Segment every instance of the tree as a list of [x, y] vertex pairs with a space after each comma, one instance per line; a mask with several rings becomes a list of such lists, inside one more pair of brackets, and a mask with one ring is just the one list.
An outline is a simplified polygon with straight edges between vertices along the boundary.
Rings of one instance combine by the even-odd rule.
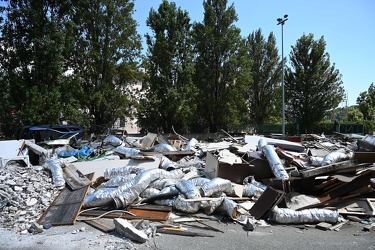
[[234, 25], [238, 18], [233, 4], [227, 7], [227, 0], [208, 0], [203, 2], [204, 12], [204, 19], [202, 23], [195, 23], [194, 28], [195, 51], [196, 53], [194, 82], [197, 87], [197, 107], [198, 111], [196, 120], [202, 128], [208, 128], [210, 132], [216, 132], [221, 128], [226, 128], [238, 124], [241, 118], [241, 112], [245, 112], [241, 108], [245, 107], [244, 88], [246, 81], [250, 81], [249, 76], [249, 63], [244, 48], [244, 40], [240, 35], [240, 29]]
[[333, 108], [337, 107], [339, 103], [343, 100], [344, 94], [344, 90], [339, 70], [335, 69], [335, 64], [331, 64], [329, 54], [325, 51], [326, 43], [323, 36], [318, 40], [314, 40], [313, 34], [305, 35], [298, 39], [289, 56], [290, 60], [290, 67], [287, 68], [285, 80], [286, 102], [286, 117], [290, 121], [300, 118], [301, 122], [301, 131], [308, 132], [312, 132], [314, 126], [322, 120], [326, 111]]
[[248, 50], [248, 54], [253, 63], [251, 68], [252, 70], [253, 83], [246, 93], [249, 104], [250, 116], [250, 123], [260, 125], [271, 120], [271, 118], [276, 116], [281, 113], [281, 99], [278, 92], [280, 88], [281, 70], [280, 60], [276, 46], [276, 40], [274, 34], [271, 32], [266, 41], [260, 28], [258, 30], [249, 35], [247, 39], [246, 46]]
[[351, 122], [359, 122], [363, 121], [363, 113], [357, 108], [359, 107], [352, 106], [350, 107], [349, 107], [348, 111], [347, 120]]
[[357, 100], [358, 108], [362, 113], [365, 120], [374, 120], [375, 118], [375, 87], [373, 83], [372, 83], [368, 89], [368, 91], [361, 92], [358, 97]]
[[138, 80], [139, 74], [137, 70], [138, 61], [141, 47], [140, 37], [137, 33], [136, 29], [137, 23], [132, 17], [134, 10], [134, 2], [130, 0], [85, 0], [74, 2], [71, 14], [71, 21], [66, 23], [65, 28], [66, 34], [66, 49], [67, 67], [73, 70], [73, 77], [79, 82], [81, 87], [76, 90], [80, 95], [79, 99], [82, 111], [91, 119], [91, 132], [102, 132], [103, 126], [107, 126], [114, 123], [117, 119], [126, 115], [131, 114], [131, 109], [133, 104], [129, 95], [130, 85]]
[[7, 92], [3, 94], [4, 99], [7, 106], [4, 116], [10, 133], [23, 124], [29, 125], [32, 124], [57, 123], [61, 117], [62, 112], [61, 107], [63, 100], [62, 89], [65, 83], [65, 79], [63, 75], [63, 58], [62, 54], [64, 43], [64, 38], [62, 30], [62, 21], [66, 13], [60, 4], [55, 1], [15, 0], [10, 0], [3, 12], [6, 18], [1, 27], [1, 52], [0, 54], [1, 68], [3, 72], [2, 82], [2, 86], [8, 86]]
[[142, 101], [143, 106], [140, 112], [139, 123], [144, 129], [156, 131], [160, 129], [165, 132], [171, 130], [172, 126], [179, 131], [184, 132], [188, 132], [194, 111], [194, 92], [192, 81], [193, 69], [193, 56], [190, 18], [187, 12], [177, 8], [175, 3], [170, 3], [165, 0], [159, 6], [158, 11], [151, 9], [146, 24], [152, 30], [153, 35], [147, 34], [146, 37], [148, 48], [147, 58], [148, 80], [145, 84], [145, 95]]

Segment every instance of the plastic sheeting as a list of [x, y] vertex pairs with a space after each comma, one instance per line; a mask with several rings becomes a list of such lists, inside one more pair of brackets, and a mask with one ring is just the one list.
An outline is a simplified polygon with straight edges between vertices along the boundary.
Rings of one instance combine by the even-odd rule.
[[204, 183], [201, 187], [202, 193], [203, 196], [208, 197], [216, 193], [223, 192], [228, 195], [232, 195], [234, 192], [231, 181], [229, 180], [218, 177], [214, 178], [208, 182]]
[[192, 199], [201, 198], [200, 192], [199, 189], [190, 182], [186, 180], [182, 179], [181, 179], [176, 182], [176, 186], [187, 199]]
[[275, 176], [276, 177], [282, 180], [290, 179], [289, 178], [289, 176], [284, 167], [273, 146], [267, 145], [267, 142], [262, 137], [258, 142], [258, 146], [259, 148], [266, 157], [268, 161]]
[[353, 159], [354, 157], [354, 152], [344, 153], [336, 151], [332, 152], [331, 152], [324, 157], [322, 162], [322, 166], [329, 165], [338, 162], [346, 160]]
[[121, 140], [117, 137], [113, 135], [108, 135], [103, 141], [103, 145], [110, 145], [116, 147], [121, 145], [122, 144], [122, 140]]
[[62, 169], [60, 160], [56, 158], [48, 158], [45, 163], [47, 168], [51, 171], [52, 175], [53, 182], [55, 187], [60, 188], [66, 187], [65, 186], [65, 180], [63, 176], [63, 171]]
[[337, 223], [338, 221], [339, 215], [338, 211], [336, 211], [325, 209], [318, 209], [316, 208], [297, 211], [292, 209], [284, 208], [278, 208], [271, 212], [270, 219], [272, 221], [284, 224], [290, 224], [313, 223], [325, 222], [330, 223]]

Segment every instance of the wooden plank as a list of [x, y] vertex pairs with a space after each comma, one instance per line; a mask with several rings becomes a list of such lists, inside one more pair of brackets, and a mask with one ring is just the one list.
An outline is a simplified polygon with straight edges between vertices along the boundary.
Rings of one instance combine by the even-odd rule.
[[111, 226], [107, 224], [102, 222], [99, 220], [85, 220], [85, 223], [101, 231], [106, 233], [111, 232], [115, 230], [115, 225], [111, 225]]
[[352, 160], [347, 160], [349, 161], [344, 161], [337, 163], [319, 167], [310, 170], [300, 171], [300, 173], [301, 177], [305, 178], [310, 177], [317, 176], [322, 174], [326, 174], [332, 172], [336, 170], [341, 169], [349, 168], [354, 166], [354, 161]]
[[141, 148], [146, 149], [147, 149], [153, 146], [157, 138], [157, 134], [153, 133], [148, 133], [146, 137], [143, 139], [142, 143]]
[[[75, 222], [82, 205], [85, 196], [86, 196], [89, 186], [76, 190], [71, 190], [67, 185], [59, 194], [50, 205], [47, 209], [42, 215], [37, 222], [42, 225], [45, 224], [51, 224], [55, 226], [58, 225], [73, 225]], [[91, 180], [94, 174], [85, 175]]]
[[[127, 210], [124, 210], [124, 212], [118, 211], [94, 210], [85, 211], [80, 214], [80, 216], [92, 217], [96, 217], [100, 216], [103, 218], [121, 218], [130, 220], [141, 219], [146, 219], [152, 221], [167, 221], [172, 210], [170, 207], [166, 207], [169, 208], [167, 211], [163, 211], [159, 208], [156, 209], [158, 210], [154, 210], [150, 208], [144, 207], [146, 208], [140, 207], [131, 207]], [[130, 212], [131, 214], [127, 213], [125, 212]]]
[[66, 182], [72, 190], [77, 190], [86, 187], [91, 184], [91, 181], [76, 168], [73, 164], [69, 163], [65, 163], [63, 168], [64, 178]]

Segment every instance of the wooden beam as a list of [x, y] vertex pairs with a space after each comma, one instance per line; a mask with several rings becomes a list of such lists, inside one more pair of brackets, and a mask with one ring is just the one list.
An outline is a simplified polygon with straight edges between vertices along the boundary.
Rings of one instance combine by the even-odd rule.
[[336, 170], [342, 169], [349, 168], [354, 166], [354, 161], [352, 160], [346, 160], [348, 161], [344, 161], [328, 165], [319, 167], [313, 169], [302, 171], [300, 171], [300, 175], [304, 178], [316, 176], [324, 174], [327, 174]]

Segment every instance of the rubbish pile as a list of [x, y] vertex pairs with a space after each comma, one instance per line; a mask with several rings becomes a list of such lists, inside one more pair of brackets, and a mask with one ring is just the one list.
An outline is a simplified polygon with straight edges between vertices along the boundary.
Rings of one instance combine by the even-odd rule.
[[[175, 134], [166, 137], [160, 134], [151, 133], [141, 137], [107, 135], [101, 140], [89, 141], [37, 144], [32, 140], [0, 141], [0, 222], [2, 227], [15, 228], [21, 233], [41, 233], [52, 226], [71, 225], [80, 220], [104, 232], [116, 231], [132, 241], [143, 243], [159, 234], [174, 234], [188, 236], [204, 236], [178, 228], [175, 223], [195, 214], [219, 215], [244, 226], [251, 232], [264, 223], [293, 224], [314, 224], [318, 228], [336, 230], [353, 218], [366, 224], [367, 229], [374, 226], [375, 186], [375, 152], [370, 150], [371, 140], [367, 139], [365, 151], [363, 140], [337, 136], [331, 138], [315, 135], [304, 135], [296, 142], [253, 135], [234, 137], [228, 135], [213, 142], [188, 138]], [[113, 219], [112, 225], [100, 223], [101, 218]]]

